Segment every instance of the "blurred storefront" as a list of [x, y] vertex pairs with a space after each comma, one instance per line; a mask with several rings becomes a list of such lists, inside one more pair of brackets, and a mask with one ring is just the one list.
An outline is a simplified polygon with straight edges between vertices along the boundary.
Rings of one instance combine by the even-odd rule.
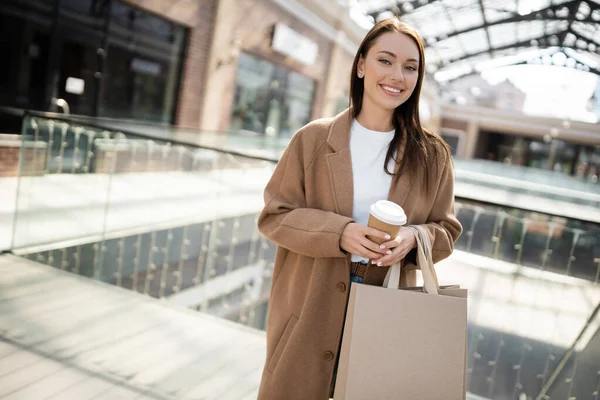
[[59, 108], [74, 114], [145, 120], [170, 123], [175, 119], [187, 31], [186, 27], [163, 17], [118, 0], [73, 0], [9, 1], [3, 3], [0, 13], [0, 37], [6, 58], [0, 67], [0, 105], [21, 108], [43, 110], [55, 110]]
[[600, 137], [597, 125], [583, 122], [571, 121], [545, 117], [535, 117], [511, 111], [480, 107], [449, 105], [442, 106], [441, 134], [450, 145], [455, 155], [460, 158], [484, 159], [514, 165], [549, 170], [563, 175], [572, 176], [594, 183], [598, 183], [600, 168]]
[[202, 127], [211, 130], [239, 130], [254, 134], [287, 138], [312, 119], [334, 114], [340, 101], [347, 103], [349, 76], [357, 40], [351, 40], [334, 27], [334, 22], [341, 14], [335, 15], [338, 6], [334, 4], [317, 5], [312, 11], [298, 2], [265, 0], [223, 0], [219, 2], [210, 60], [207, 91], [210, 95], [210, 101], [205, 103], [202, 116]]

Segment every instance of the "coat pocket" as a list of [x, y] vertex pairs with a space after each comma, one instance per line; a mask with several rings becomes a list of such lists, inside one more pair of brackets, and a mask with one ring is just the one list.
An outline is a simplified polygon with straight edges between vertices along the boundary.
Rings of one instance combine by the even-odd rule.
[[290, 337], [298, 321], [298, 317], [292, 314], [287, 323], [282, 335], [268, 364], [268, 370], [273, 373], [285, 348]]

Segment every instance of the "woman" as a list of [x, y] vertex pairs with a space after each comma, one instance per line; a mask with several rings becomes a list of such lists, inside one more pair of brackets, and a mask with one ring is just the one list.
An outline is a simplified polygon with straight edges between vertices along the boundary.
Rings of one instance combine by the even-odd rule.
[[[449, 150], [440, 137], [421, 128], [418, 110], [419, 98], [425, 69], [423, 43], [416, 32], [395, 18], [377, 23], [366, 36], [356, 53], [351, 76], [351, 108], [331, 119], [317, 120], [304, 127], [294, 135], [265, 190], [265, 206], [258, 223], [261, 232], [278, 245], [273, 277], [267, 326], [267, 357], [259, 395], [259, 400], [310, 400], [327, 399], [331, 394], [351, 281], [382, 286], [388, 267], [397, 261], [404, 260], [402, 285], [416, 284], [414, 258], [415, 239], [409, 228], [402, 228], [397, 238], [389, 238], [382, 232], [366, 227], [370, 203], [386, 198], [402, 206], [407, 214], [409, 224], [423, 224], [431, 238], [434, 263], [449, 256], [462, 229], [454, 215], [453, 174]], [[366, 234], [387, 239], [381, 247], [368, 239]], [[376, 264], [367, 269], [366, 259]]]

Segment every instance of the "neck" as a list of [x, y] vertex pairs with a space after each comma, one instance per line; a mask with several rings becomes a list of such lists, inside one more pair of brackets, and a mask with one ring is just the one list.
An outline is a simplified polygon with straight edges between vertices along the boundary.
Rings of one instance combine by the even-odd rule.
[[370, 103], [367, 98], [363, 98], [363, 102], [361, 110], [356, 119], [362, 126], [370, 130], [382, 132], [388, 132], [394, 129], [392, 121], [393, 111], [382, 109]]

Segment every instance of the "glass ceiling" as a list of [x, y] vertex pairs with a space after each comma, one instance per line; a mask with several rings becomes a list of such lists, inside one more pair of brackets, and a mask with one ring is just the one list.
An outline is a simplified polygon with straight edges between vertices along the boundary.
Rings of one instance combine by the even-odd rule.
[[417, 29], [425, 41], [428, 72], [433, 73], [437, 80], [449, 80], [469, 73], [491, 63], [496, 66], [532, 63], [542, 63], [556, 53], [563, 53], [568, 57], [553, 57], [566, 60], [563, 65], [600, 75], [600, 0], [351, 0], [350, 5], [359, 24], [368, 29], [377, 20], [396, 15]]

